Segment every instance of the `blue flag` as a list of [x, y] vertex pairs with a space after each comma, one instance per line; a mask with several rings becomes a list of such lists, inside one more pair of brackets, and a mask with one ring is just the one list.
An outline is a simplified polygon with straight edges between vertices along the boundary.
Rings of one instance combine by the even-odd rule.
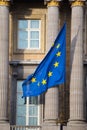
[[47, 89], [63, 83], [65, 82], [65, 75], [66, 61], [65, 63], [66, 57], [66, 24], [64, 24], [57, 37], [54, 43], [49, 51], [45, 57], [42, 61], [38, 66], [34, 73], [28, 76], [26, 80], [25, 79], [22, 85], [23, 91], [23, 97], [36, 96], [37, 96], [43, 93], [44, 91], [45, 93]]

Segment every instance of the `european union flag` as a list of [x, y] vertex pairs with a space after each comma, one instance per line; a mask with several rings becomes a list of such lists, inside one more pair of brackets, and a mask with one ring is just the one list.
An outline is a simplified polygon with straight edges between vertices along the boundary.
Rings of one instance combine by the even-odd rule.
[[49, 51], [45, 57], [39, 65], [33, 74], [28, 76], [26, 80], [24, 81], [22, 85], [23, 89], [23, 97], [36, 96], [40, 95], [41, 94], [47, 90], [47, 89], [60, 84], [64, 83], [65, 79], [65, 72], [66, 64], [65, 60], [66, 56], [66, 48], [65, 50], [66, 46], [66, 24], [64, 24], [57, 37], [54, 43]]

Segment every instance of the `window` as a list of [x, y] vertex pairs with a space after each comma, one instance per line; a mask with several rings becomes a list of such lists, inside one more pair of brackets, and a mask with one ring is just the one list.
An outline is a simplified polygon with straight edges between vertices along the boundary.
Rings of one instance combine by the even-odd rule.
[[13, 48], [14, 52], [13, 53], [27, 54], [27, 53], [31, 54], [40, 53], [45, 53], [45, 49], [46, 37], [45, 39], [46, 31], [46, 26], [45, 21], [46, 19], [45, 14], [40, 14], [24, 15], [14, 14], [13, 19], [13, 46], [14, 50]]
[[22, 81], [18, 81], [17, 84], [17, 96], [16, 111], [16, 125], [22, 125], [27, 126], [25, 125], [34, 126], [38, 126], [39, 124], [39, 119], [40, 111], [39, 100], [39, 96], [35, 97], [32, 97], [22, 98]]
[[17, 41], [18, 45], [17, 43], [18, 47], [16, 48], [21, 49], [40, 49], [40, 39], [41, 25], [41, 21], [39, 20], [18, 20], [18, 43]]

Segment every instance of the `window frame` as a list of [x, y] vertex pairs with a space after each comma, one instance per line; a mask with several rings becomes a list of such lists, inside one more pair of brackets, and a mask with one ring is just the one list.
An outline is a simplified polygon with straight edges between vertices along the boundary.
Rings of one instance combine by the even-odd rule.
[[[40, 108], [40, 96], [38, 96], [38, 116], [37, 116], [38, 122], [37, 122], [37, 125], [35, 125], [35, 126], [40, 126], [40, 122], [42, 122], [40, 121], [41, 110], [40, 110], [41, 108]], [[29, 106], [32, 106], [28, 104], [25, 104], [26, 105], [25, 108], [26, 108], [26, 116], [25, 117], [26, 119], [28, 119], [28, 120], [26, 120], [26, 124], [24, 125], [23, 126], [32, 126], [32, 125], [29, 125], [28, 122], [29, 122], [29, 117], [31, 117], [31, 116], [29, 116], [29, 114], [28, 114], [28, 116], [27, 116], [27, 111], [29, 113]], [[16, 117], [17, 117], [17, 93], [22, 93], [17, 91], [17, 88], [16, 88], [16, 114], [15, 114], [15, 124], [19, 126], [16, 122]], [[26, 102], [29, 102], [29, 97], [27, 97], [27, 101]], [[18, 116], [18, 117], [24, 117], [24, 116], [21, 115], [21, 116]], [[23, 80], [17, 80], [17, 83], [18, 81], [23, 81]], [[21, 106], [20, 103], [19, 106]], [[18, 87], [17, 85], [16, 87]], [[33, 117], [34, 117], [34, 116]], [[22, 125], [21, 125], [22, 126]], [[34, 126], [34, 125], [33, 126]]]
[[[39, 23], [39, 27], [37, 28], [31, 28], [30, 25], [32, 19], [27, 19], [26, 18], [25, 21], [27, 20], [28, 24], [28, 27], [26, 28], [19, 28], [19, 26], [18, 26], [17, 35], [17, 44], [18, 42], [20, 38], [19, 39], [19, 35], [20, 33], [18, 32], [22, 31], [27, 32], [28, 37], [27, 41], [29, 43], [27, 45], [28, 47], [21, 50], [40, 50], [41, 46], [41, 20], [39, 19], [37, 19]], [[33, 48], [35, 47], [30, 47], [31, 45], [30, 41], [33, 39], [30, 39], [30, 36], [31, 32], [37, 32], [35, 31], [39, 32], [39, 39], [38, 37], [39, 43], [39, 47]], [[20, 19], [19, 18], [18, 23], [19, 25], [20, 20], [22, 21], [23, 20], [24, 20], [24, 19]], [[19, 49], [20, 49], [22, 48], [18, 48], [18, 44], [17, 45], [18, 50]], [[35, 40], [34, 38], [33, 40]], [[36, 19], [35, 18], [35, 20], [36, 20]], [[24, 40], [25, 40], [25, 39], [24, 38]]]
[[[10, 85], [11, 91], [10, 89], [11, 93], [11, 98], [9, 99], [11, 99], [10, 103], [11, 101], [10, 107], [11, 111], [10, 116], [10, 124], [12, 125], [16, 125], [16, 109], [17, 95], [17, 81], [24, 81], [22, 80], [26, 79], [27, 76], [33, 73], [39, 63], [34, 62], [32, 63], [33, 62], [25, 63], [20, 63], [16, 64], [16, 65], [15, 67], [15, 62], [12, 62], [12, 64], [10, 63], [12, 71], [11, 74], [11, 82], [10, 80], [11, 85], [10, 83], [11, 87]], [[44, 110], [45, 98], [45, 94], [41, 94], [43, 95], [40, 95], [40, 102], [39, 107], [40, 105], [39, 121], [40, 125], [39, 125], [40, 127], [44, 119]]]
[[[22, 54], [20, 53], [24, 54], [28, 53], [29, 54], [45, 53], [45, 42], [46, 44], [45, 39], [46, 39], [45, 36], [45, 31], [46, 33], [45, 28], [45, 21], [46, 17], [45, 19], [45, 14], [33, 14], [29, 16], [28, 15], [24, 16], [26, 15], [20, 15], [14, 14], [13, 21], [13, 53], [17, 54], [16, 53]], [[17, 40], [18, 34], [18, 20], [40, 20], [41, 22], [41, 26], [40, 41], [40, 49], [18, 49], [17, 46], [18, 42], [17, 44], [18, 38]]]

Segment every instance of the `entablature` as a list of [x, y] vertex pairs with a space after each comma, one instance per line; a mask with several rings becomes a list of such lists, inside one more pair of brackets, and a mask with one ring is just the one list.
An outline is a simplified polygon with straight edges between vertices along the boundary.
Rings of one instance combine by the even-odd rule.
[[9, 6], [11, 1], [12, 0], [0, 0], [0, 5], [3, 6]]

